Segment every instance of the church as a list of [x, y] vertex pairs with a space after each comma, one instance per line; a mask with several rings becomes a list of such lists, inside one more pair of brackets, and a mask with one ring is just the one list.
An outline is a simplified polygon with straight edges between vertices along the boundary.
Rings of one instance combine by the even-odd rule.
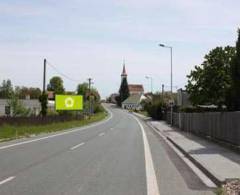
[[[127, 99], [122, 102], [122, 107], [123, 109], [134, 110], [141, 110], [142, 108], [141, 104], [140, 104], [142, 100], [146, 99], [146, 97], [144, 95], [144, 89], [142, 84], [128, 84], [129, 93], [130, 95]], [[123, 64], [123, 68], [121, 76], [121, 81], [126, 78], [127, 80], [127, 74], [125, 64]]]

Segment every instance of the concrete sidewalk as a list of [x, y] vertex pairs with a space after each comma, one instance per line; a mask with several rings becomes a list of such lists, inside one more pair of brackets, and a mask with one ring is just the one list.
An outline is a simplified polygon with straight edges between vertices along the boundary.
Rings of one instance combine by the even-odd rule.
[[[211, 141], [204, 139], [172, 127], [163, 121], [157, 121], [147, 120], [147, 123], [153, 127], [157, 130], [177, 147], [187, 156], [192, 160], [195, 161], [195, 164], [212, 179], [219, 185], [220, 183], [224, 183], [226, 179], [240, 178], [240, 155]], [[146, 117], [140, 116], [146, 120]]]

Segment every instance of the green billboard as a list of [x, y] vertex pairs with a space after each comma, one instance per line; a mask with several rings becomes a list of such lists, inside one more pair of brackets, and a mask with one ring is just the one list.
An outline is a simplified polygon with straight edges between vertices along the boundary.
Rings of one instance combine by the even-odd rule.
[[55, 109], [58, 110], [82, 110], [83, 108], [83, 97], [80, 95], [56, 95], [55, 98]]

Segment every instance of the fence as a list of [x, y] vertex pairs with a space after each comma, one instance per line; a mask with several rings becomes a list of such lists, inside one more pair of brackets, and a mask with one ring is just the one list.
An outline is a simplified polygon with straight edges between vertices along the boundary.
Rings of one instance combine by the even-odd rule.
[[0, 117], [0, 126], [4, 124], [22, 125], [30, 124], [33, 125], [50, 124], [50, 123], [67, 121], [76, 120], [81, 120], [85, 117], [84, 116], [83, 114], [79, 114], [77, 115], [72, 116], [70, 115], [59, 115], [42, 117], [38, 116], [24, 117]]
[[[181, 130], [189, 132], [206, 137], [209, 137], [218, 140], [230, 143], [234, 145], [240, 146], [240, 112], [206, 112], [204, 113], [173, 113], [173, 125], [181, 129]], [[171, 119], [171, 117], [170, 113], [167, 113], [167, 122], [170, 123]]]

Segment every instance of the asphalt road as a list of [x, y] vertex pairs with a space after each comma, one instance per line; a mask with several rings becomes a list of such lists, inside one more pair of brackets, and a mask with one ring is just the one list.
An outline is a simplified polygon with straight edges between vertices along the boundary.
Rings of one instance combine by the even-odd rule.
[[128, 112], [116, 108], [112, 106], [107, 106], [111, 113], [111, 117], [104, 121], [91, 126], [75, 129], [65, 132], [43, 135], [28, 139], [18, 140], [0, 144], [0, 195], [71, 195], [79, 194], [84, 195], [177, 195], [213, 194], [211, 189], [205, 186], [201, 181], [175, 153], [164, 141], [161, 137], [157, 135], [147, 126], [141, 121]]

